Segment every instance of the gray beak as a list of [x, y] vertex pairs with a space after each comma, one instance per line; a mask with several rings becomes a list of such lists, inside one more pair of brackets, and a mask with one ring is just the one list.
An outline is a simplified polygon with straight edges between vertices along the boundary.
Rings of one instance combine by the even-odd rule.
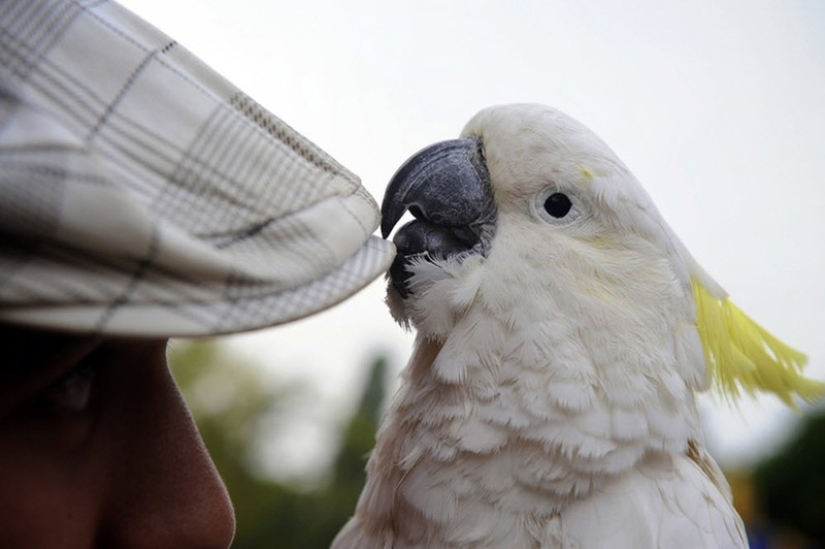
[[398, 253], [390, 271], [390, 279], [403, 298], [410, 294], [406, 283], [410, 275], [407, 266], [412, 258], [445, 259], [462, 254], [467, 255], [477, 253], [485, 255], [494, 232], [496, 211], [489, 175], [483, 156], [481, 140], [476, 137], [440, 142], [424, 149], [405, 162], [392, 178], [387, 188], [382, 206], [382, 233], [385, 239], [407, 210], [417, 219], [401, 227], [393, 238]]

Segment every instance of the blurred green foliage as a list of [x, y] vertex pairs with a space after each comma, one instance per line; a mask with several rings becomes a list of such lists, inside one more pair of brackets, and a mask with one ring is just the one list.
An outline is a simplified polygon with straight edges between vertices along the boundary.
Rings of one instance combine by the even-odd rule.
[[810, 547], [825, 547], [825, 409], [804, 417], [794, 436], [786, 445], [756, 467], [753, 476], [759, 506], [764, 517], [777, 529], [793, 531], [807, 538], [808, 542], [799, 546]]
[[256, 464], [265, 432], [264, 426], [290, 415], [295, 396], [301, 394], [301, 388], [273, 386], [261, 370], [232, 356], [214, 341], [204, 340], [190, 343], [174, 342], [169, 353], [170, 366], [198, 425], [205, 444], [225, 482], [235, 508], [237, 527], [233, 549], [259, 549], [263, 547], [276, 547], [284, 549], [326, 549], [352, 513], [365, 480], [366, 456], [373, 446], [383, 400], [387, 361], [380, 357], [374, 360], [359, 406], [344, 428], [332, 470], [320, 488], [306, 489], [277, 482], [261, 475]]

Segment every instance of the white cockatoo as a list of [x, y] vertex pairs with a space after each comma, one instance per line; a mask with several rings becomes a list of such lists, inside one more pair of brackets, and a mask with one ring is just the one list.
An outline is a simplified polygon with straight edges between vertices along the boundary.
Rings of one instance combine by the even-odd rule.
[[402, 385], [381, 428], [367, 468], [368, 479], [354, 515], [332, 544], [335, 549], [477, 548], [684, 549], [747, 548], [745, 532], [720, 469], [705, 450], [695, 398], [715, 380], [726, 395], [767, 389], [792, 404], [797, 395], [811, 400], [822, 392], [822, 385], [801, 376], [805, 356], [779, 342], [736, 308], [720, 287], [697, 264], [660, 215], [632, 173], [600, 139], [581, 124], [556, 110], [536, 105], [510, 105], [486, 109], [469, 121], [460, 138], [430, 146], [407, 161], [393, 177], [384, 200], [382, 229], [385, 238], [407, 210], [416, 218], [395, 233], [398, 255], [390, 273], [389, 303], [396, 319], [417, 329], [416, 348], [405, 370]]

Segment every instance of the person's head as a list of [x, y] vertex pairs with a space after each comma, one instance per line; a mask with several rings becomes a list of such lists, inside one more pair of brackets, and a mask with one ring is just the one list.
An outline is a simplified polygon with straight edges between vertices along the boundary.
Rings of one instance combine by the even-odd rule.
[[175, 42], [112, 2], [79, 4], [65, 0], [7, 0], [0, 17], [4, 56], [0, 69], [0, 343], [0, 498], [0, 548], [177, 547], [227, 547], [234, 529], [231, 505], [165, 363], [165, 348], [168, 338], [212, 336], [268, 327], [314, 313], [342, 301], [386, 270], [395, 252], [392, 245], [372, 235], [379, 221], [378, 207], [353, 174], [205, 66]]

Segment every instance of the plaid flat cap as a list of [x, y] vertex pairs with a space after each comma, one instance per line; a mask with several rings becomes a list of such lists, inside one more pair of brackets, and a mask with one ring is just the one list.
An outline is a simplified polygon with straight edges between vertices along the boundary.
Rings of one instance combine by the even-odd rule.
[[3, 0], [0, 8], [0, 322], [78, 332], [149, 337], [194, 336], [236, 332], [278, 324], [327, 308], [353, 294], [387, 269], [395, 253], [392, 244], [372, 235], [379, 221], [378, 207], [356, 176], [278, 118], [269, 113], [167, 36], [115, 3], [105, 1]]

